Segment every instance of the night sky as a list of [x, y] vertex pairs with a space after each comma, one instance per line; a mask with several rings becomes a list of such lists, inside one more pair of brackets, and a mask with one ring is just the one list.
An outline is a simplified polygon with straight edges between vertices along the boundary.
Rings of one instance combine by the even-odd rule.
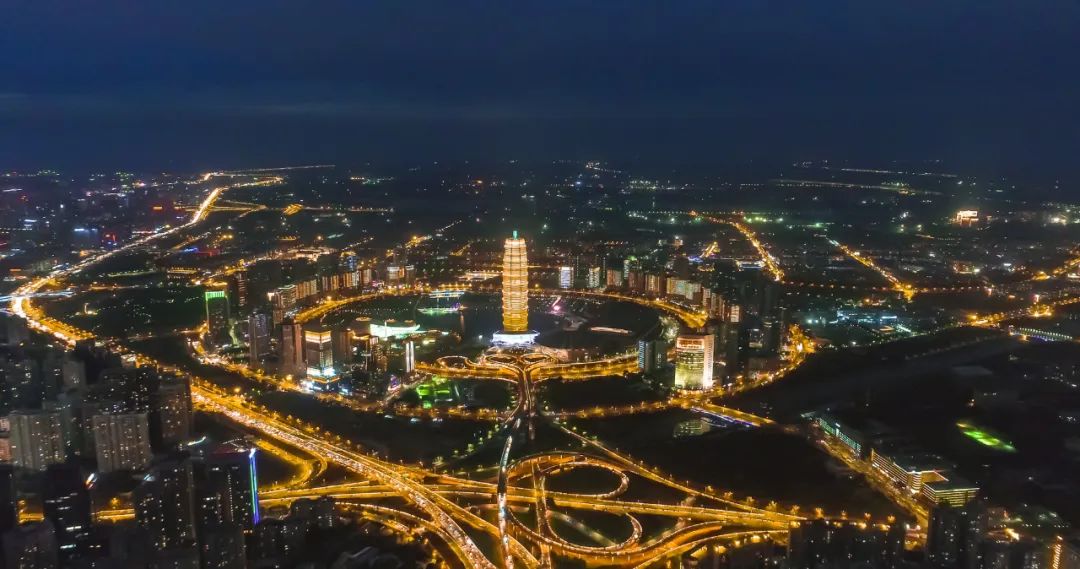
[[875, 162], [940, 159], [967, 171], [1070, 178], [1080, 171], [1080, 1], [1000, 0], [871, 1], [795, 0], [470, 2], [466, 1], [132, 0], [5, 0], [0, 15], [0, 169], [42, 167], [103, 169], [242, 167], [324, 162], [358, 165], [379, 162], [605, 159], [631, 165], [682, 167], [824, 159]]

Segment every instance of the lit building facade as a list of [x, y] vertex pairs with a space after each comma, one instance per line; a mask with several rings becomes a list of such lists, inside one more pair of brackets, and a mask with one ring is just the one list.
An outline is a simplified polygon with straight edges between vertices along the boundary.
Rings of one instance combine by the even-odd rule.
[[650, 374], [662, 369], [667, 362], [667, 344], [663, 339], [649, 340], [638, 340], [638, 366], [640, 371], [646, 374]]
[[66, 456], [65, 443], [60, 412], [45, 410], [13, 411], [9, 417], [11, 430], [10, 441], [12, 464], [16, 467], [30, 470], [43, 471], [51, 464], [57, 464], [63, 462]]
[[622, 286], [623, 280], [622, 272], [616, 269], [612, 269], [608, 268], [606, 272], [605, 285], [610, 288], [617, 288]]
[[504, 246], [502, 296], [503, 318], [503, 328], [506, 333], [525, 333], [528, 329], [528, 263], [525, 239], [519, 238], [515, 230], [512, 237], [506, 240]]
[[713, 364], [714, 336], [710, 334], [680, 334], [676, 340], [676, 362], [675, 385], [676, 389], [695, 390], [706, 390], [713, 387]]
[[196, 531], [195, 527], [194, 486], [193, 473], [190, 459], [165, 461], [154, 466], [133, 492], [133, 500], [136, 524], [148, 537], [152, 546], [159, 551], [191, 547], [195, 543]]
[[302, 326], [290, 319], [286, 319], [282, 326], [281, 361], [282, 370], [285, 374], [300, 378], [306, 370], [304, 366], [304, 351]]
[[259, 366], [263, 357], [269, 354], [270, 350], [270, 335], [272, 326], [271, 317], [265, 313], [255, 312], [250, 315], [248, 321], [249, 365], [254, 368]]
[[95, 414], [92, 418], [92, 427], [97, 461], [98, 471], [104, 473], [119, 471], [141, 470], [149, 463], [152, 456], [150, 441], [148, 418], [146, 413]]
[[324, 326], [317, 326], [303, 330], [303, 351], [307, 355], [308, 367], [308, 379], [331, 378], [336, 376], [334, 369], [334, 333]]
[[206, 313], [206, 319], [210, 338], [216, 343], [225, 343], [229, 341], [229, 326], [230, 310], [228, 297], [225, 290], [207, 290], [204, 294]]
[[561, 266], [559, 270], [559, 286], [563, 289], [568, 289], [572, 287], [574, 274], [573, 267], [569, 266]]
[[409, 374], [415, 370], [415, 344], [413, 340], [407, 340], [404, 345], [404, 371]]
[[260, 512], [258, 502], [258, 479], [256, 465], [256, 448], [238, 444], [231, 443], [223, 445], [207, 455], [195, 468], [195, 475], [197, 494], [197, 515], [199, 525], [203, 527], [216, 527], [226, 524], [236, 524], [245, 531], [251, 531], [260, 520]]
[[597, 266], [593, 266], [588, 268], [587, 279], [587, 287], [594, 290], [604, 288], [604, 283], [601, 278], [601, 267]]
[[163, 445], [172, 447], [184, 442], [190, 437], [192, 421], [192, 407], [189, 384], [184, 380], [175, 377], [161, 383], [157, 392], [154, 406], [160, 438]]

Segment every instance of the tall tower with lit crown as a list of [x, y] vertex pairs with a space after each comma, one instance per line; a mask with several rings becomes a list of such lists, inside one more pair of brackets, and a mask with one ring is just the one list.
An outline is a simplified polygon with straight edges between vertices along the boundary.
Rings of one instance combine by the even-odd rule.
[[528, 331], [528, 265], [525, 239], [519, 238], [516, 229], [512, 237], [505, 240], [504, 248], [502, 294], [503, 322], [504, 331], [510, 333], [524, 333]]

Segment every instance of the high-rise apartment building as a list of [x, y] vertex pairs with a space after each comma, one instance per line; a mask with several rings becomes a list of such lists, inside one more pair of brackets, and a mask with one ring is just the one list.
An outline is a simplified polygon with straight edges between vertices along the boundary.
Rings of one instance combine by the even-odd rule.
[[258, 482], [255, 447], [235, 444], [226, 444], [211, 452], [196, 465], [196, 492], [198, 496], [197, 516], [200, 527], [215, 527], [227, 524], [236, 524], [246, 531], [251, 531], [260, 519], [258, 499]]
[[142, 469], [148, 464], [152, 456], [149, 430], [148, 417], [146, 413], [95, 414], [92, 419], [92, 428], [97, 460], [98, 470], [103, 473], [118, 471], [130, 471]]
[[192, 547], [196, 539], [193, 478], [192, 466], [189, 459], [172, 459], [154, 465], [135, 490], [133, 496], [136, 524], [145, 532], [152, 546], [159, 551]]
[[174, 447], [186, 441], [191, 436], [192, 420], [192, 406], [189, 386], [186, 380], [178, 377], [167, 377], [160, 384], [155, 398], [154, 411], [153, 415], [155, 419], [158, 439], [153, 439], [165, 447]]
[[66, 455], [60, 412], [44, 410], [13, 411], [9, 416], [11, 432], [10, 437], [12, 463], [15, 467], [38, 471], [44, 471], [48, 465], [64, 462]]

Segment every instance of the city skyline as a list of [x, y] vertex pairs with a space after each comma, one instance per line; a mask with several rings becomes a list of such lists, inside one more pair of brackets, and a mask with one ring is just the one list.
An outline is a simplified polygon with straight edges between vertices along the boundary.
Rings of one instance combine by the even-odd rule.
[[1080, 161], [1080, 4], [1076, 0], [882, 3], [804, 2], [372, 2], [249, 0], [148, 3], [14, 2], [0, 24], [0, 569], [1080, 569]]

